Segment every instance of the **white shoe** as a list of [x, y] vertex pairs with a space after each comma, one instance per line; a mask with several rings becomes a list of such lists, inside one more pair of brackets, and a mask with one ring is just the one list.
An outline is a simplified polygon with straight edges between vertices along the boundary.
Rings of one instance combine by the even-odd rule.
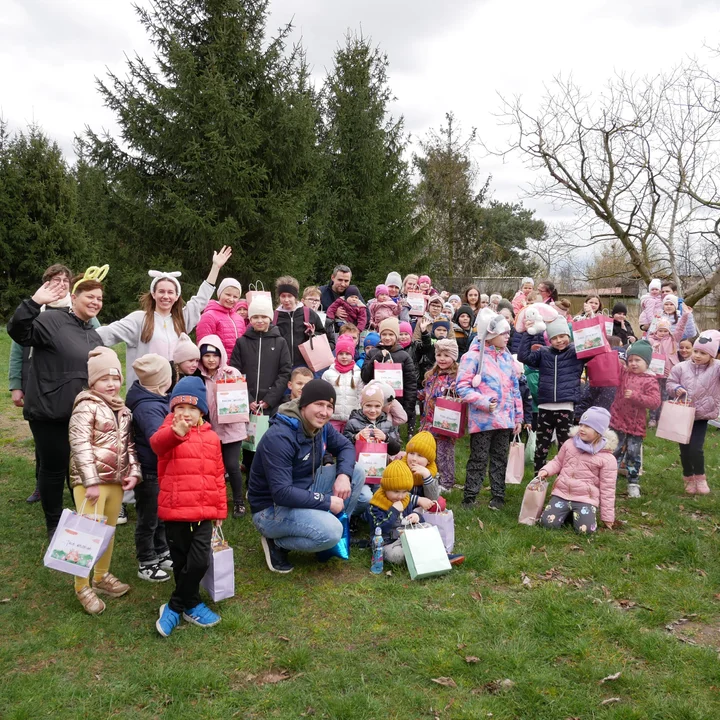
[[444, 496], [446, 496], [450, 494], [451, 493], [451, 489], [440, 486], [439, 489], [439, 493]]
[[641, 497], [640, 489], [639, 484], [635, 483], [629, 483], [627, 487], [628, 493], [628, 498], [637, 498]]

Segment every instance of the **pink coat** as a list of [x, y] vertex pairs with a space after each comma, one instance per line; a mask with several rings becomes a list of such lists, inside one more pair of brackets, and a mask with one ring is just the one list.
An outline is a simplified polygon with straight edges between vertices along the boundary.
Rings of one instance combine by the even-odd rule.
[[237, 306], [232, 309], [224, 308], [217, 300], [210, 300], [197, 325], [196, 332], [197, 344], [200, 345], [203, 338], [209, 335], [219, 336], [228, 355], [232, 354], [236, 340], [244, 334], [246, 327], [244, 319], [236, 312]]
[[650, 326], [653, 320], [662, 316], [663, 314], [663, 301], [661, 296], [654, 297], [652, 296], [647, 296], [641, 301], [642, 311], [640, 315], [639, 322], [640, 326]]
[[369, 306], [370, 310], [371, 323], [374, 328], [377, 328], [382, 321], [390, 317], [399, 316], [401, 308], [399, 303], [397, 303], [392, 300], [388, 300], [381, 303], [377, 301], [372, 302]]
[[542, 468], [551, 476], [558, 475], [551, 494], [570, 501], [590, 504], [600, 509], [600, 517], [603, 522], [612, 523], [615, 519], [615, 495], [617, 475], [617, 462], [613, 454], [618, 442], [616, 434], [610, 430], [605, 433], [606, 445], [599, 453], [592, 454], [578, 448], [573, 437], [577, 432], [577, 428], [572, 428], [570, 438], [565, 442], [556, 456]]
[[513, 298], [511, 303], [512, 305], [513, 311], [516, 316], [523, 308], [527, 306], [527, 297], [522, 291], [518, 291]]
[[[657, 378], [648, 372], [639, 375], [630, 373], [624, 365], [621, 369], [621, 379], [615, 395], [615, 399], [610, 409], [611, 417], [610, 425], [612, 429], [632, 435], [642, 437], [646, 437], [647, 410], [655, 410], [661, 405], [660, 387]], [[626, 390], [631, 390], [632, 394], [629, 399], [624, 396]]]
[[665, 367], [665, 377], [668, 377], [673, 366], [679, 363], [679, 359], [677, 353], [679, 343], [682, 339], [687, 322], [690, 314], [685, 312], [671, 330], [670, 333], [662, 338], [658, 337], [656, 333], [648, 334], [647, 338], [653, 348], [653, 352], [657, 354], [662, 354], [666, 356]]
[[696, 409], [695, 420], [710, 420], [718, 418], [720, 414], [720, 361], [714, 360], [707, 365], [696, 365], [691, 359], [674, 365], [667, 382], [667, 389], [670, 397], [675, 397], [677, 388], [681, 386], [687, 391], [689, 399]]

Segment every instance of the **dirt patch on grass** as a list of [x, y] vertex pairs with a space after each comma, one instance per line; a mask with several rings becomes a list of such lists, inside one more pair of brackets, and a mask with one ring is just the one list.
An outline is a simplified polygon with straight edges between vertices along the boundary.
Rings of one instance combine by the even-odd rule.
[[704, 623], [686, 618], [682, 618], [666, 626], [666, 629], [674, 635], [679, 640], [687, 644], [708, 647], [720, 653], [720, 620], [713, 623]]
[[22, 417], [20, 409], [11, 408], [9, 411], [0, 413], [0, 447], [4, 453], [21, 456], [29, 458], [34, 458], [34, 450], [28, 442], [32, 437], [28, 424]]

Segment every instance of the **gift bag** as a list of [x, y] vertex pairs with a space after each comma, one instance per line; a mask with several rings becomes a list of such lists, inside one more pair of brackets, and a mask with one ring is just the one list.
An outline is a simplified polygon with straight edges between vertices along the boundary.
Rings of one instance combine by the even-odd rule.
[[310, 369], [316, 372], [327, 369], [334, 363], [335, 358], [331, 349], [326, 335], [320, 335], [312, 337], [307, 341], [299, 345], [299, 349], [302, 356]]
[[542, 513], [544, 507], [548, 484], [546, 481], [536, 477], [528, 483], [524, 494], [518, 521], [520, 524], [531, 525], [535, 525]]
[[454, 438], [459, 438], [463, 436], [465, 431], [467, 406], [456, 397], [437, 397], [433, 415], [432, 434]]
[[534, 462], [534, 458], [536, 446], [536, 432], [530, 429], [527, 433], [527, 441], [525, 445], [525, 464], [531, 464]]
[[605, 309], [601, 314], [603, 321], [603, 325], [606, 338], [610, 338], [613, 334], [614, 328], [614, 322], [611, 316], [608, 315]]
[[524, 475], [525, 455], [525, 450], [524, 445], [520, 440], [519, 436], [516, 435], [511, 443], [507, 463], [505, 480], [506, 484], [521, 484]]
[[212, 600], [216, 602], [230, 598], [235, 595], [234, 565], [233, 551], [224, 538], [221, 528], [214, 526], [211, 544], [209, 567], [200, 584], [206, 589]]
[[247, 437], [242, 443], [242, 448], [249, 451], [255, 452], [261, 439], [269, 427], [269, 416], [261, 414], [251, 414], [249, 420], [247, 430]]
[[84, 502], [79, 514], [67, 508], [63, 510], [58, 526], [44, 556], [44, 566], [63, 572], [85, 578], [89, 576], [91, 569], [107, 548], [116, 528], [106, 525], [104, 516], [88, 516], [82, 514]]
[[573, 322], [572, 327], [575, 350], [578, 358], [588, 358], [606, 352], [609, 347], [609, 344], [605, 336], [604, 320], [603, 316], [597, 316]]
[[409, 315], [411, 316], [420, 317], [424, 315], [425, 311], [425, 296], [421, 293], [411, 292], [407, 294], [407, 301], [409, 305]]
[[390, 386], [393, 390], [396, 398], [403, 396], [403, 373], [402, 364], [393, 362], [382, 362], [374, 361], [374, 379], [380, 381], [384, 382]]
[[264, 291], [264, 284], [259, 280], [254, 283], [250, 283], [248, 291], [246, 293], [246, 299], [249, 305], [255, 297], [265, 297], [272, 303], [272, 294], [268, 291]]
[[608, 350], [591, 358], [586, 365], [587, 375], [590, 386], [595, 387], [618, 387], [620, 383], [620, 363], [618, 354], [611, 350]]
[[451, 567], [441, 535], [437, 527], [425, 523], [418, 525], [407, 525], [404, 531], [400, 536], [402, 546], [409, 571], [412, 580], [444, 574], [450, 571]]
[[327, 550], [316, 553], [317, 559], [324, 563], [334, 557], [337, 557], [342, 560], [349, 560], [350, 546], [350, 541], [349, 520], [347, 515], [344, 511], [338, 516], [337, 516], [343, 527], [343, 535], [335, 546]]
[[688, 444], [690, 440], [692, 430], [695, 418], [695, 408], [687, 403], [675, 401], [665, 401], [662, 405], [661, 413], [659, 418], [656, 432], [656, 436], [682, 444]]
[[359, 438], [356, 442], [355, 446], [356, 456], [356, 465], [360, 466], [366, 473], [365, 482], [371, 484], [378, 484], [387, 465], [388, 456], [387, 453], [388, 448], [387, 443], [382, 442], [368, 441]]
[[665, 378], [666, 355], [662, 354], [653, 353], [651, 361], [649, 367], [649, 371], [654, 374], [658, 378]]
[[218, 424], [225, 424], [249, 421], [249, 398], [246, 380], [242, 378], [228, 378], [216, 381], [216, 396], [218, 419]]
[[455, 528], [453, 510], [445, 510], [436, 512], [428, 511], [423, 511], [423, 517], [425, 522], [436, 527], [439, 532], [445, 549], [447, 553], [452, 553], [454, 548], [455, 536]]

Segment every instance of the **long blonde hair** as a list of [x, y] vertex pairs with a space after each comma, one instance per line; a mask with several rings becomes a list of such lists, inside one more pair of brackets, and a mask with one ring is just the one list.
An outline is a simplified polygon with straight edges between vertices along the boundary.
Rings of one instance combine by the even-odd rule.
[[440, 369], [436, 361], [431, 369], [427, 371], [424, 377], [424, 381], [427, 382], [437, 373], [441, 373], [449, 375], [455, 375], [456, 377], [459, 367], [458, 361], [453, 361], [452, 365], [448, 369], [444, 370]]
[[[139, 297], [141, 310], [145, 311], [145, 316], [141, 333], [141, 342], [148, 343], [154, 335], [154, 315], [156, 308], [155, 300], [150, 292], [146, 292]], [[171, 314], [174, 329], [177, 335], [187, 332], [183, 310], [185, 303], [180, 295], [171, 308]]]

